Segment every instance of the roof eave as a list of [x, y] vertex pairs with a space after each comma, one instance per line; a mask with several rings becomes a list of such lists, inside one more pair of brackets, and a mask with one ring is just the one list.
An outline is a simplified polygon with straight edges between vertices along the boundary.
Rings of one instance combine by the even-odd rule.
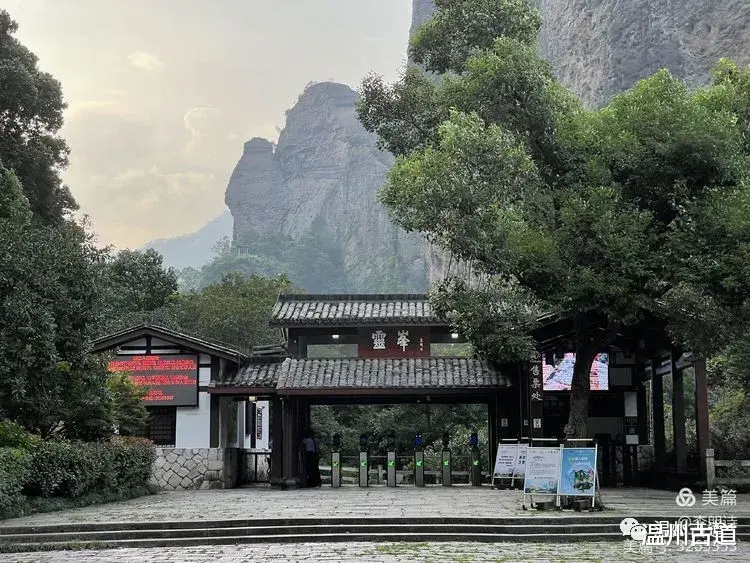
[[241, 362], [247, 359], [247, 355], [237, 350], [208, 342], [163, 327], [151, 325], [138, 325], [121, 331], [92, 340], [92, 352], [96, 353], [108, 351], [142, 336], [153, 336], [176, 343], [186, 348], [236, 362]]

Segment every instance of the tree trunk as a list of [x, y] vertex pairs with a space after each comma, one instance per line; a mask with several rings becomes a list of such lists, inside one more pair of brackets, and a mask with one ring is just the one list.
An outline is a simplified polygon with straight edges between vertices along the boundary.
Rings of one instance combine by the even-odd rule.
[[566, 438], [588, 438], [587, 433], [588, 410], [590, 387], [590, 373], [593, 362], [598, 353], [602, 352], [601, 347], [606, 344], [593, 336], [589, 318], [584, 314], [576, 317], [575, 321], [576, 335], [576, 353], [571, 386], [569, 420], [565, 430]]

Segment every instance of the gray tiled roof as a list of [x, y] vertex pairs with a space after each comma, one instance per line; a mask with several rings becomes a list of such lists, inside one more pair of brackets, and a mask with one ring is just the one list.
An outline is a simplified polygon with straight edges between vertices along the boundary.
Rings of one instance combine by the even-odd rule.
[[288, 360], [284, 362], [278, 361], [255, 362], [247, 364], [240, 369], [232, 378], [215, 385], [219, 387], [237, 387], [260, 388], [275, 389], [279, 379], [279, 374]]
[[346, 358], [340, 359], [288, 359], [279, 373], [278, 390], [311, 389], [446, 389], [452, 388], [469, 389], [497, 387], [508, 387], [508, 381], [505, 376], [497, 372], [485, 361], [469, 358], [434, 358], [380, 359]]
[[272, 324], [283, 326], [355, 326], [364, 324], [437, 325], [446, 325], [447, 321], [434, 315], [426, 294], [356, 294], [352, 295], [332, 294], [307, 295], [302, 294], [280, 295], [272, 313]]

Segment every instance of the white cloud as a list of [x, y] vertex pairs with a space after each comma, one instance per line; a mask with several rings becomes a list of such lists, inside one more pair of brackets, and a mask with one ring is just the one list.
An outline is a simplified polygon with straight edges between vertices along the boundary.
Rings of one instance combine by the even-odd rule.
[[160, 70], [163, 66], [162, 61], [155, 55], [142, 51], [138, 51], [130, 54], [127, 58], [128, 62], [133, 66], [149, 71]]

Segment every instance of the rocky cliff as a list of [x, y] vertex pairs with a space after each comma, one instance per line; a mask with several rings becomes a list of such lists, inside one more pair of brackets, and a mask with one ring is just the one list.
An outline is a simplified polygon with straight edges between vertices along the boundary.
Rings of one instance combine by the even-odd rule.
[[[559, 79], [591, 105], [602, 105], [613, 95], [631, 87], [639, 80], [665, 67], [694, 86], [707, 82], [710, 68], [722, 57], [729, 57], [745, 63], [750, 61], [750, 1], [740, 0], [530, 0], [539, 9], [543, 19], [540, 42], [543, 57], [551, 63]], [[413, 26], [429, 19], [434, 8], [432, 0], [413, 0]]]
[[[238, 250], [251, 249], [259, 239], [281, 237], [290, 241], [309, 241], [313, 236], [319, 246], [330, 249], [331, 260], [342, 264], [347, 280], [336, 280], [338, 289], [348, 291], [424, 291], [427, 287], [425, 261], [420, 248], [420, 236], [404, 233], [391, 223], [387, 212], [377, 199], [377, 191], [382, 186], [393, 161], [392, 156], [376, 149], [376, 139], [363, 128], [356, 118], [355, 107], [357, 95], [349, 86], [327, 82], [312, 85], [305, 90], [294, 107], [288, 110], [286, 124], [275, 147], [265, 139], [252, 139], [245, 144], [244, 152], [231, 177], [224, 199], [234, 218], [233, 243]], [[305, 287], [313, 291], [325, 291], [329, 287]]]
[[730, 57], [743, 62], [750, 61], [750, 1], [739, 0], [540, 0], [539, 5], [544, 23], [540, 39], [543, 54], [550, 62], [561, 80], [590, 104], [599, 105], [615, 94], [631, 87], [634, 83], [664, 67], [695, 86], [708, 81], [710, 68], [722, 57]]

